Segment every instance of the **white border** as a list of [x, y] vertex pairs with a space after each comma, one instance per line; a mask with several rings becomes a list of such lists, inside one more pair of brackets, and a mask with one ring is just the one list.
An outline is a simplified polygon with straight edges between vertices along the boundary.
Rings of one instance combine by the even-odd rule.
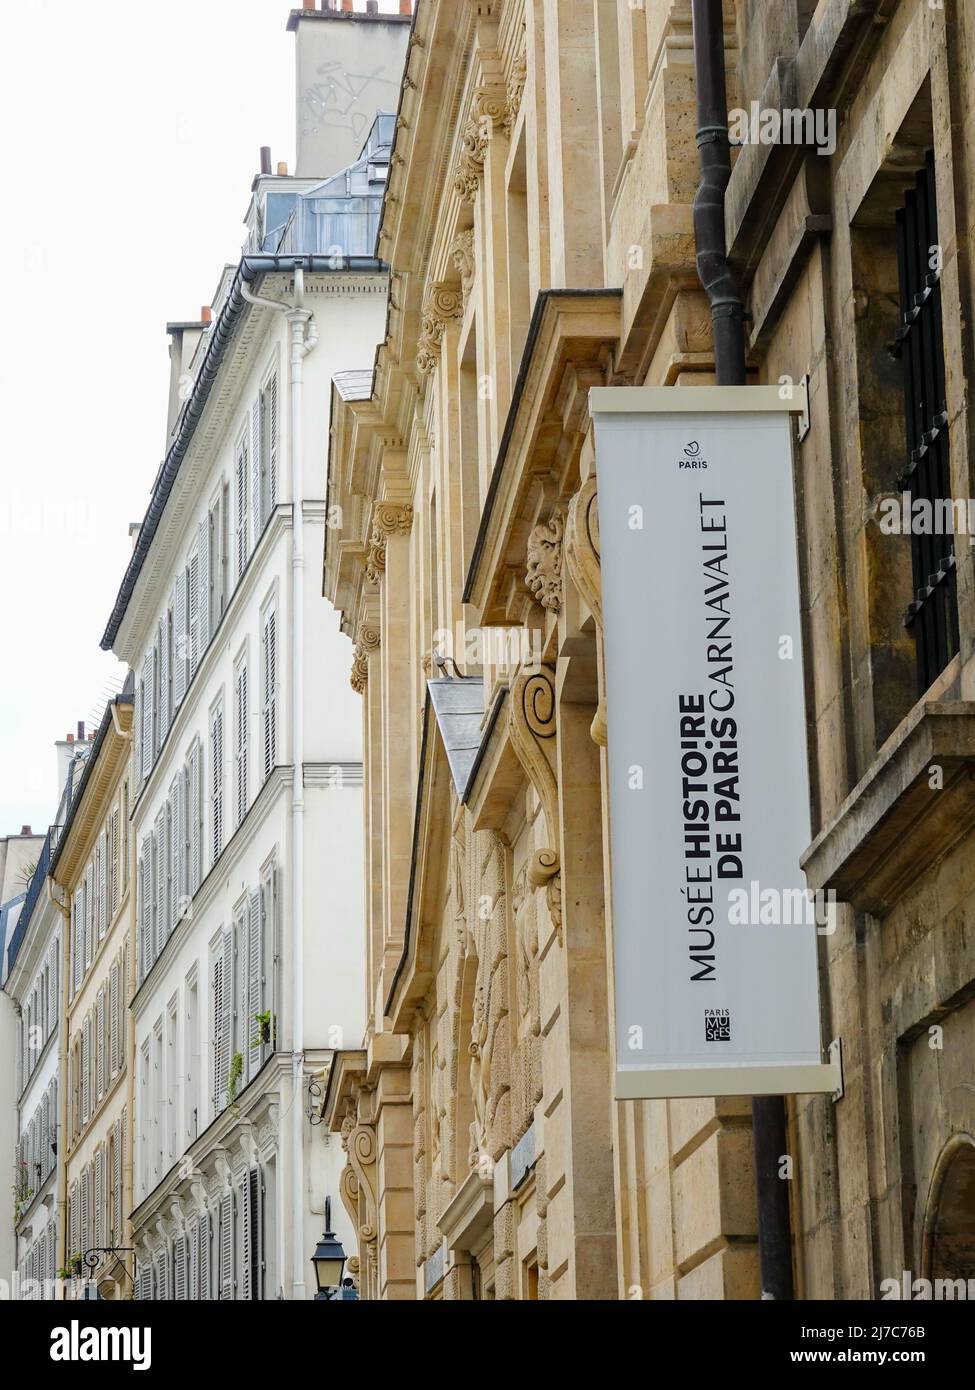
[[745, 1095], [791, 1095], [835, 1093], [841, 1086], [841, 1069], [835, 1062], [823, 1063], [741, 1066], [664, 1067], [617, 1070], [615, 1077], [615, 1100], [687, 1098], [704, 1098]]
[[793, 384], [791, 398], [784, 398], [781, 393], [788, 388], [777, 385], [726, 386], [592, 387], [589, 393], [589, 413], [661, 413], [740, 412], [783, 412], [804, 414], [805, 402], [799, 384]]

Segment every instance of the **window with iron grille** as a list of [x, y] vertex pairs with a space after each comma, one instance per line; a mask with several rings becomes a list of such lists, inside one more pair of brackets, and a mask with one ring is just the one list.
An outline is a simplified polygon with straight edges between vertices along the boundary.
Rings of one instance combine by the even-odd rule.
[[[910, 495], [912, 516], [916, 501], [929, 502], [935, 518], [950, 511], [950, 482], [940, 279], [941, 253], [938, 234], [933, 151], [929, 151], [912, 189], [906, 193], [904, 205], [896, 214], [897, 250], [900, 291], [900, 324], [894, 348], [903, 365], [907, 454], [907, 465], [898, 483]], [[953, 537], [949, 530], [934, 526], [928, 534], [912, 534], [913, 597], [904, 620], [915, 636], [918, 691], [924, 693], [958, 649], [957, 588]]]

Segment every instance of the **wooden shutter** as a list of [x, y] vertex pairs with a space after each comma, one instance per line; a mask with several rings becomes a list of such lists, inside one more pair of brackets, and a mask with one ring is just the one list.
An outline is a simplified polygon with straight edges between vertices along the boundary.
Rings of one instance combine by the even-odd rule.
[[248, 756], [249, 726], [247, 702], [247, 669], [246, 662], [242, 662], [237, 671], [235, 689], [235, 729], [236, 825], [240, 824], [246, 814], [248, 802]]
[[174, 590], [173, 607], [174, 634], [173, 641], [174, 660], [173, 683], [173, 705], [178, 708], [185, 694], [187, 666], [186, 664], [187, 652], [186, 632], [187, 628], [186, 579], [185, 571], [177, 576]]
[[268, 380], [265, 393], [266, 425], [266, 433], [268, 456], [266, 468], [267, 476], [267, 512], [269, 516], [277, 501], [278, 463], [278, 376], [276, 370]]
[[106, 1207], [105, 1158], [103, 1145], [99, 1145], [96, 1150], [94, 1160], [94, 1242], [97, 1247], [104, 1248], [107, 1243], [105, 1238], [104, 1223]]
[[123, 1159], [124, 1137], [123, 1119], [119, 1117], [114, 1124], [113, 1130], [112, 1197], [113, 1227], [113, 1245], [123, 1245], [124, 1225], [123, 1196]]
[[119, 1032], [120, 962], [118, 958], [111, 964], [109, 987], [110, 1041], [110, 1075], [114, 1079], [120, 1069]]
[[246, 564], [248, 551], [247, 539], [248, 521], [247, 491], [248, 481], [248, 442], [245, 434], [238, 443], [235, 461], [235, 543], [236, 575], [237, 581], [241, 578]]
[[159, 933], [158, 922], [160, 907], [159, 878], [160, 853], [159, 834], [159, 818], [158, 815], [149, 836], [150, 848], [149, 858], [150, 906], [149, 924], [150, 957], [153, 964], [158, 957], [159, 951]]
[[196, 1301], [200, 1298], [199, 1275], [199, 1218], [194, 1214], [188, 1221], [186, 1236], [186, 1296], [189, 1301]]
[[191, 748], [190, 759], [189, 798], [188, 813], [190, 837], [190, 894], [195, 893], [202, 880], [202, 846], [201, 823], [202, 787], [201, 746], [197, 739]]
[[106, 934], [109, 920], [108, 872], [108, 858], [109, 846], [107, 833], [103, 831], [99, 838], [99, 940], [103, 940]]
[[240, 1183], [238, 1203], [240, 1220], [240, 1265], [237, 1277], [238, 1297], [245, 1300], [252, 1299], [251, 1268], [252, 1264], [251, 1191], [249, 1173], [245, 1172]]
[[82, 1099], [82, 1125], [87, 1124], [91, 1113], [90, 1080], [91, 1032], [91, 1017], [90, 1012], [84, 1019], [82, 1032], [81, 1077]]
[[48, 1036], [55, 1031], [59, 1018], [59, 1000], [58, 996], [59, 962], [60, 945], [59, 937], [55, 936], [49, 955], [48, 990]]
[[188, 598], [189, 654], [189, 668], [190, 678], [195, 671], [200, 657], [200, 598], [201, 594], [199, 546], [197, 544], [190, 556], [189, 563]]
[[173, 886], [175, 898], [175, 920], [181, 920], [185, 909], [186, 891], [186, 863], [185, 844], [186, 840], [185, 817], [185, 796], [182, 768], [175, 777], [170, 789], [170, 796], [172, 803], [172, 818]]
[[142, 779], [142, 746], [144, 721], [143, 720], [143, 706], [142, 681], [138, 679], [135, 684], [133, 727], [133, 737], [134, 761], [137, 785], [141, 785]]
[[233, 984], [233, 938], [231, 930], [225, 929], [221, 950], [214, 962], [214, 994], [213, 998], [214, 1018], [214, 1105], [217, 1112], [221, 1111], [226, 1104], [226, 1093], [228, 1084], [232, 1033]]
[[248, 1078], [253, 1077], [260, 1068], [262, 1056], [260, 1029], [257, 1015], [263, 1011], [262, 988], [262, 942], [261, 919], [261, 894], [259, 888], [250, 894], [248, 908], [246, 1002], [245, 1038], [248, 1051]]
[[82, 1254], [80, 1246], [80, 1216], [79, 1185], [77, 1180], [72, 1184], [69, 1195], [68, 1232], [68, 1247], [67, 1257], [69, 1262], [73, 1256]]
[[233, 1193], [229, 1191], [223, 1193], [220, 1199], [219, 1296], [220, 1300], [232, 1300], [234, 1296], [234, 1233], [233, 1228], [234, 1210]]
[[187, 1249], [186, 1238], [182, 1233], [175, 1237], [174, 1248], [174, 1289], [173, 1296], [176, 1301], [185, 1301], [187, 1292]]
[[261, 418], [260, 395], [254, 400], [251, 409], [250, 486], [252, 547], [256, 547], [261, 535], [263, 523], [262, 510], [262, 495], [261, 477], [262, 473]]
[[86, 973], [91, 964], [93, 953], [94, 925], [94, 877], [92, 865], [90, 863], [84, 876], [84, 919], [85, 939], [84, 968]]
[[265, 613], [262, 625], [262, 699], [263, 776], [266, 780], [275, 766], [276, 758], [276, 615], [273, 606]]
[[121, 835], [127, 831], [121, 826], [120, 815], [120, 810], [117, 806], [111, 815], [111, 857], [112, 871], [111, 894], [111, 914], [113, 919], [118, 910], [121, 894], [121, 849]]
[[211, 1274], [211, 1219], [209, 1210], [201, 1214], [198, 1230], [199, 1248], [198, 1264], [199, 1270], [199, 1297], [204, 1300], [208, 1300], [212, 1297]]
[[199, 541], [199, 632], [197, 661], [202, 658], [208, 647], [210, 639], [210, 618], [212, 602], [210, 517], [208, 512], [198, 527]]
[[154, 716], [153, 705], [155, 681], [155, 651], [151, 650], [144, 655], [142, 686], [142, 748], [141, 775], [143, 780], [147, 779], [152, 768], [153, 750], [153, 736]]
[[96, 1005], [96, 1042], [95, 1046], [96, 1064], [96, 1098], [101, 1099], [105, 1092], [105, 1055], [102, 1043], [105, 1031], [105, 995], [104, 988], [100, 988], [97, 994]]
[[147, 977], [152, 965], [151, 885], [150, 845], [149, 836], [144, 836], [139, 856], [138, 874], [139, 882], [139, 922], [138, 926], [139, 946], [139, 983]]
[[210, 731], [211, 743], [210, 752], [211, 772], [211, 862], [215, 863], [223, 849], [223, 710], [219, 705], [213, 712]]
[[72, 1000], [77, 991], [80, 981], [79, 969], [80, 965], [79, 938], [78, 909], [78, 894], [76, 890], [71, 899], [70, 928], [70, 974], [71, 996]]
[[91, 1167], [90, 1163], [83, 1168], [81, 1176], [80, 1223], [80, 1238], [81, 1244], [77, 1253], [81, 1254], [93, 1244], [91, 1237]]
[[171, 676], [170, 665], [172, 610], [172, 596], [161, 620], [160, 631], [159, 721], [159, 745], [163, 743], [169, 728], [172, 716], [170, 701], [170, 684]]
[[164, 1248], [156, 1252], [154, 1263], [155, 1267], [155, 1298], [159, 1301], [169, 1301], [169, 1257], [168, 1250]]

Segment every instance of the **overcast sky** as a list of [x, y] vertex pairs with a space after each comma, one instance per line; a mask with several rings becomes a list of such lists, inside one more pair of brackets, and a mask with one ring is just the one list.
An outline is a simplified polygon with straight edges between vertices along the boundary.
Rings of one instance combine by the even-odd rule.
[[3, 428], [0, 461], [0, 579], [4, 662], [0, 727], [0, 834], [45, 829], [57, 810], [55, 740], [100, 716], [107, 692], [121, 686], [122, 667], [98, 647], [130, 550], [128, 523], [142, 518], [163, 450], [168, 372], [166, 321], [194, 319], [213, 296], [223, 264], [238, 258], [249, 191], [262, 144], [271, 145], [273, 161], [294, 162], [294, 36], [285, 31], [290, 0], [168, 0], [163, 4], [93, 0], [4, 0], [0, 8], [0, 129], [4, 133], [0, 382]]

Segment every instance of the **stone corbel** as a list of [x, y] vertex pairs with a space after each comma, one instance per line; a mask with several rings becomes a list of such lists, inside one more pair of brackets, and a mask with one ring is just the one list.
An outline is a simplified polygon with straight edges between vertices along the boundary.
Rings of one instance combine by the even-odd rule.
[[359, 627], [354, 648], [354, 655], [350, 680], [353, 690], [360, 694], [364, 693], [368, 678], [368, 666], [369, 656], [380, 647], [380, 631], [376, 626], [368, 622], [362, 622]]
[[527, 544], [527, 560], [526, 583], [537, 603], [547, 610], [558, 613], [562, 607], [563, 593], [562, 571], [563, 561], [564, 516], [557, 508], [549, 520], [536, 525], [531, 532]]
[[383, 501], [374, 504], [371, 533], [366, 568], [366, 576], [370, 583], [379, 583], [385, 574], [385, 561], [386, 547], [388, 536], [395, 533], [408, 534], [412, 525], [413, 508], [410, 503], [400, 504]]
[[523, 48], [514, 59], [507, 82], [504, 120], [503, 121], [505, 132], [509, 139], [519, 113], [527, 74], [527, 58], [526, 53]]
[[444, 329], [447, 323], [462, 316], [464, 309], [463, 293], [456, 286], [439, 282], [432, 285], [427, 294], [422, 313], [416, 358], [417, 369], [421, 376], [427, 376], [434, 370], [439, 360]]
[[347, 1156], [347, 1162], [340, 1179], [340, 1192], [344, 1205], [352, 1220], [358, 1235], [360, 1255], [367, 1251], [370, 1259], [374, 1258], [378, 1229], [375, 1168], [377, 1150], [375, 1132], [371, 1125], [357, 1123], [355, 1115], [349, 1114], [342, 1126], [342, 1144]]
[[[601, 590], [597, 488], [595, 476], [590, 476], [571, 500], [568, 510], [563, 550], [565, 565], [572, 582], [589, 608], [601, 633], [603, 629]], [[602, 695], [590, 728], [591, 738], [600, 746], [607, 746], [605, 699]]]
[[503, 128], [507, 113], [507, 92], [501, 87], [483, 88], [476, 94], [464, 133], [461, 151], [455, 171], [453, 183], [455, 191], [465, 202], [472, 203], [476, 197], [482, 175], [489, 140], [497, 127]]
[[547, 904], [559, 941], [562, 945], [562, 912], [560, 862], [557, 848], [560, 836], [558, 790], [556, 771], [556, 696], [554, 668], [543, 664], [539, 669], [519, 674], [513, 685], [509, 702], [509, 736], [512, 747], [530, 783], [538, 795], [545, 819], [549, 846], [537, 850], [528, 868], [528, 879], [534, 888], [545, 888]]

